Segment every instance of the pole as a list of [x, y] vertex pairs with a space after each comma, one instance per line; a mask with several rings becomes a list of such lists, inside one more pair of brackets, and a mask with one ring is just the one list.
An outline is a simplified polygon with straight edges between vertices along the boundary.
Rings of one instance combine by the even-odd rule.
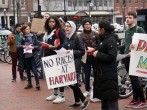
[[124, 30], [126, 30], [125, 23], [125, 12], [126, 2], [127, 1], [123, 0], [124, 11], [123, 14], [123, 18]]
[[65, 7], [66, 3], [65, 5], [65, 0], [64, 1], [64, 16], [66, 16], [66, 5]]
[[91, 10], [90, 1], [89, 4], [89, 17], [91, 17]]
[[38, 18], [41, 18], [41, 11], [40, 0], [38, 0]]
[[6, 21], [6, 9], [4, 9], [4, 28], [5, 28], [7, 24]]
[[17, 4], [17, 23], [19, 23], [19, 3], [17, 2], [16, 6]]
[[15, 0], [13, 0], [13, 22], [14, 24], [12, 25], [15, 25]]

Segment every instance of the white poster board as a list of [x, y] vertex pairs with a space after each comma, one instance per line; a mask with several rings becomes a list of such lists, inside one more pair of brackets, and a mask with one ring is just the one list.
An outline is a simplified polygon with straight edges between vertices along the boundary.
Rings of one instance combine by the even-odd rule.
[[46, 78], [46, 82], [47, 82], [48, 89], [51, 89], [64, 86], [71, 85], [77, 83], [77, 79], [76, 75], [74, 59], [73, 53], [73, 49], [72, 51], [69, 52], [71, 53], [66, 54], [68, 53], [63, 53], [59, 55], [59, 54], [46, 57], [43, 57], [42, 60], [44, 70]]
[[134, 44], [135, 48], [135, 49], [132, 50], [131, 53], [130, 63], [129, 74], [130, 75], [138, 76], [143, 77], [147, 77], [147, 34], [143, 34], [135, 33], [133, 37], [132, 44]]

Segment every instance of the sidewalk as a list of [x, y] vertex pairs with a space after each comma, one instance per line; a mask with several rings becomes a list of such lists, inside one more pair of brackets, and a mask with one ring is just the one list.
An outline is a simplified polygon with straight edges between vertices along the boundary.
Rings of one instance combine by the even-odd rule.
[[[35, 82], [33, 77], [33, 84], [34, 88], [33, 89], [25, 90], [24, 87], [27, 83], [26, 81], [21, 81], [18, 74], [17, 75], [18, 77], [16, 82], [12, 83], [11, 80], [12, 79], [11, 72], [11, 65], [7, 64], [0, 64], [0, 97], [1, 95], [0, 102], [0, 110], [80, 110], [79, 108], [75, 109], [71, 109], [67, 108], [67, 105], [74, 103], [74, 101], [73, 94], [71, 89], [67, 89], [65, 90], [65, 94], [66, 102], [64, 103], [58, 104], [54, 104], [51, 102], [45, 100], [46, 97], [50, 95], [51, 95], [52, 90], [48, 90], [47, 87], [45, 79], [41, 80], [40, 81], [41, 89], [40, 91], [36, 91], [35, 86]], [[127, 98], [129, 99], [123, 99], [119, 100], [119, 110], [134, 110], [132, 109], [128, 109], [124, 107], [124, 105], [130, 102], [131, 98]], [[100, 102], [96, 103], [90, 103], [87, 110], [100, 110], [101, 106]], [[142, 110], [147, 110], [147, 109], [139, 109]], [[84, 90], [83, 88], [83, 84], [82, 86], [82, 90]]]

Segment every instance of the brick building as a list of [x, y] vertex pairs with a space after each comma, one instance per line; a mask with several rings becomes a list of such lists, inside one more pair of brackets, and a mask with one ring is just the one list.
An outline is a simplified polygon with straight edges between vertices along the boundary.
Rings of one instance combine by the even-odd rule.
[[138, 9], [142, 9], [147, 8], [147, 0], [115, 0], [114, 5], [114, 14], [115, 12], [114, 18], [116, 22], [116, 23], [123, 24], [123, 16], [125, 16], [125, 14], [129, 11], [136, 11]]
[[[20, 22], [21, 22], [21, 23], [30, 21], [31, 14], [33, 11], [33, 1], [35, 0], [0, 0], [0, 27], [9, 27], [13, 25], [14, 25], [14, 23]], [[14, 12], [15, 14], [15, 22], [14, 21]], [[13, 9], [14, 7], [15, 11]], [[14, 6], [13, 4], [14, 1]]]

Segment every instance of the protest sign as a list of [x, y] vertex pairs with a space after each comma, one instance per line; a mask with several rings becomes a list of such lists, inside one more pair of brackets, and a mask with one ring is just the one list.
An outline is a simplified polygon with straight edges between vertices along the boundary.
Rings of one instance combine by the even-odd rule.
[[77, 79], [76, 75], [75, 68], [74, 60], [73, 51], [71, 51], [67, 54], [68, 53], [63, 53], [59, 55], [59, 54], [46, 57], [43, 57], [42, 60], [44, 70], [46, 78], [46, 82], [47, 82], [48, 89], [51, 89], [64, 86], [71, 85], [77, 83]]
[[45, 32], [44, 27], [45, 23], [45, 19], [33, 18], [31, 28], [31, 32], [37, 32], [42, 31], [40, 32]]
[[129, 71], [129, 75], [131, 75], [143, 77], [147, 77], [147, 34], [143, 34], [135, 33], [133, 37], [132, 44], [134, 44], [135, 48], [131, 51], [130, 66]]

